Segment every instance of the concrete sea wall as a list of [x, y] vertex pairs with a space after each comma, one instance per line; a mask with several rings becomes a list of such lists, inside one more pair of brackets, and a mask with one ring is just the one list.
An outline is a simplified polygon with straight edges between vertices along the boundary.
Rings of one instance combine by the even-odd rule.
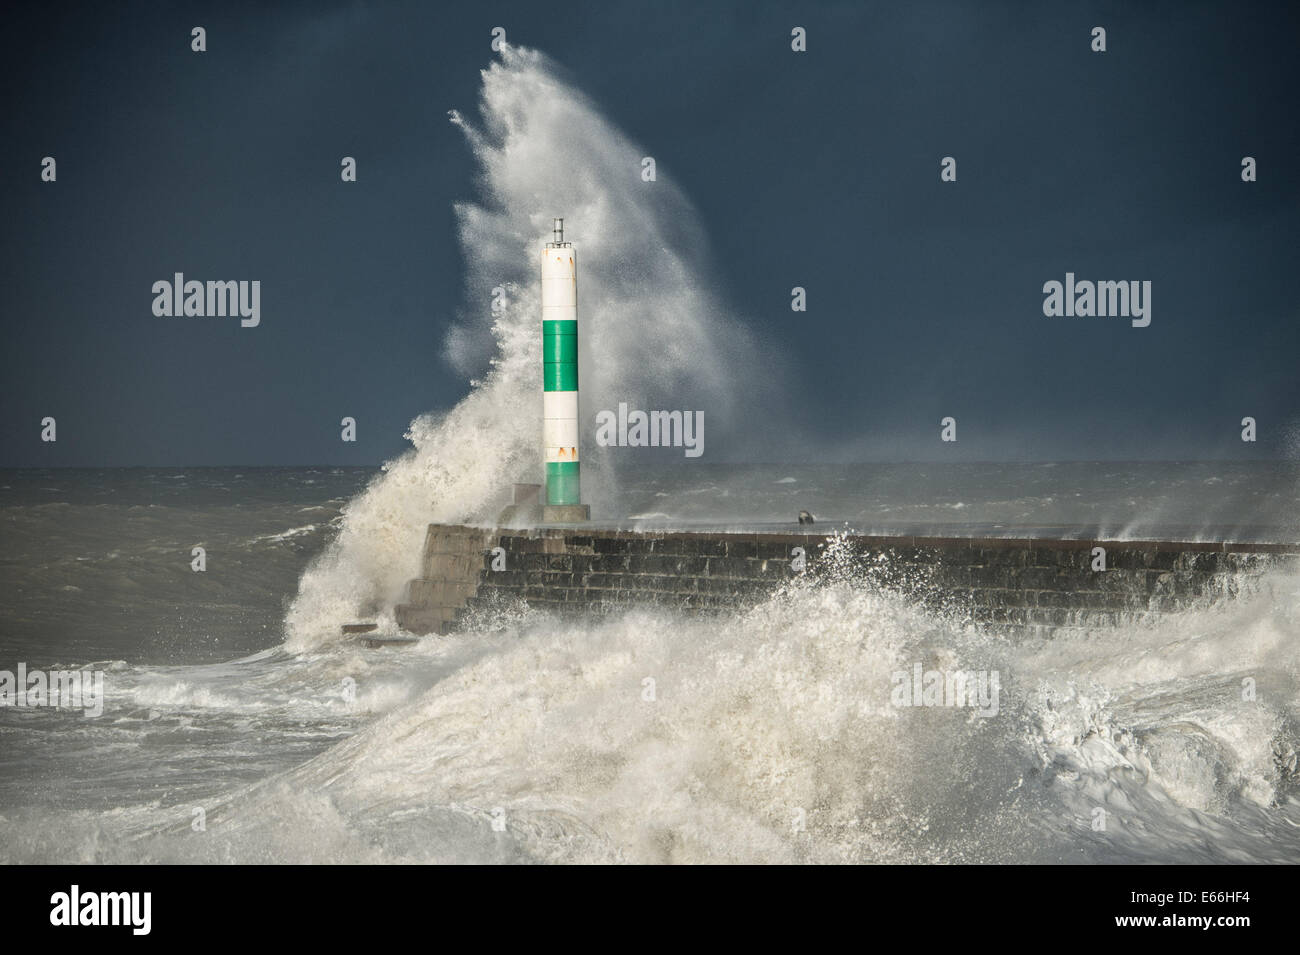
[[[414, 633], [449, 632], [468, 616], [520, 604], [561, 613], [597, 613], [635, 606], [658, 605], [696, 613], [731, 611], [756, 603], [799, 574], [818, 579], [843, 573], [903, 593], [962, 622], [1029, 633], [1117, 625], [1126, 621], [1147, 620], [1254, 591], [1270, 569], [1300, 568], [1300, 545], [968, 538], [882, 537], [852, 535], [676, 532], [605, 530], [576, 527], [509, 530], [431, 524], [426, 539], [423, 576], [410, 584], [408, 602], [397, 609], [399, 626]], [[1096, 569], [1095, 547], [1105, 550], [1105, 570]]]

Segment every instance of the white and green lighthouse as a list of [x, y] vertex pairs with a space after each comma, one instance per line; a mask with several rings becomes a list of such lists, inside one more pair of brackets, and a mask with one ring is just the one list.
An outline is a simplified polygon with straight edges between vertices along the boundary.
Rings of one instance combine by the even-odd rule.
[[542, 263], [543, 401], [543, 432], [545, 475], [544, 521], [561, 523], [588, 520], [589, 508], [581, 504], [578, 417], [578, 341], [575, 249], [563, 236], [563, 218], [554, 220], [553, 240], [545, 244]]

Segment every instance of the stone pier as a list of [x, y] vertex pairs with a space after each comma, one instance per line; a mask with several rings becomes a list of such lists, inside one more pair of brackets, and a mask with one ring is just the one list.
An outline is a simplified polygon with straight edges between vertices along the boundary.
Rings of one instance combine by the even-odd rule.
[[[423, 577], [411, 582], [408, 602], [398, 609], [399, 625], [412, 633], [447, 633], [468, 615], [511, 605], [565, 613], [598, 613], [651, 604], [693, 613], [733, 611], [759, 602], [784, 583], [804, 574], [816, 579], [842, 573], [906, 595], [959, 621], [1026, 634], [1117, 625], [1127, 621], [1148, 620], [1249, 593], [1274, 569], [1300, 569], [1300, 545], [846, 535], [835, 539], [823, 533], [743, 533], [601, 530], [582, 527], [515, 530], [431, 524], [426, 539]], [[1105, 570], [1099, 567], [1097, 548], [1105, 550]]]

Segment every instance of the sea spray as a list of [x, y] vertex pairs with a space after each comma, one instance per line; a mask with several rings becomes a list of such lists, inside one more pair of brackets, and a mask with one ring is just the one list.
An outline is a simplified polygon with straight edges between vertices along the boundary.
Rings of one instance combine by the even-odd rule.
[[[177, 861], [1074, 862], [1286, 862], [1300, 850], [1296, 780], [1273, 760], [1279, 733], [1295, 744], [1300, 593], [1294, 574], [1277, 573], [1274, 591], [1173, 615], [1153, 626], [1132, 625], [1018, 643], [964, 625], [960, 613], [926, 611], [850, 571], [826, 581], [794, 581], [750, 611], [713, 619], [645, 609], [574, 621], [534, 611], [509, 615], [503, 627], [462, 632], [367, 664], [367, 697], [386, 684], [375, 720], [312, 759], [255, 784], [206, 797], [207, 833], [193, 839], [188, 802], [162, 814], [154, 804], [99, 819], [103, 831], [90, 837], [69, 818], [0, 820], [0, 861], [34, 858], [70, 840], [94, 861]], [[1004, 676], [999, 711], [988, 717], [949, 707], [900, 707], [891, 702], [892, 674], [918, 663], [930, 668], [997, 670]], [[294, 658], [296, 708], [362, 665], [355, 651]], [[158, 672], [132, 698], [158, 707]], [[1240, 674], [1258, 679], [1258, 698], [1242, 699]], [[225, 693], [246, 691], [247, 678], [232, 669]]]
[[[540, 310], [536, 276], [537, 251], [554, 215], [563, 215], [581, 244], [584, 264], [579, 296], [585, 324], [580, 356], [584, 403], [593, 410], [627, 401], [653, 408], [684, 400], [689, 407], [707, 409], [713, 435], [727, 434], [743, 373], [757, 366], [757, 345], [743, 327], [725, 315], [709, 289], [706, 246], [695, 210], [666, 174], [650, 185], [634, 173], [644, 152], [614, 127], [538, 53], [510, 46], [482, 75], [481, 127], [453, 111], [450, 119], [463, 130], [480, 168], [481, 201], [460, 203], [456, 210], [467, 266], [464, 314], [447, 335], [445, 356], [455, 370], [473, 378], [469, 395], [447, 414], [417, 417], [406, 436], [413, 446], [345, 508], [339, 537], [304, 575], [286, 621], [286, 646], [300, 652], [336, 638], [340, 623], [361, 618], [391, 621], [391, 610], [418, 569], [425, 528], [429, 522], [487, 522], [503, 502], [501, 494], [511, 483], [541, 480]], [[586, 490], [596, 512], [613, 507], [618, 468], [632, 462], [594, 444], [586, 464]], [[744, 392], [750, 410], [774, 391], [778, 372], [765, 357], [766, 383], [746, 382]]]

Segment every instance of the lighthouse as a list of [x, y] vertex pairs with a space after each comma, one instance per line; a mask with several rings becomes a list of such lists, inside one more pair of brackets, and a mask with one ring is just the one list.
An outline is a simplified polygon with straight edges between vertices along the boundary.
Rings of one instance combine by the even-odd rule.
[[562, 217], [553, 220], [553, 236], [543, 249], [542, 273], [543, 393], [543, 431], [545, 482], [544, 523], [565, 523], [589, 520], [589, 508], [581, 504], [578, 417], [578, 341], [575, 251], [571, 243], [564, 241]]

